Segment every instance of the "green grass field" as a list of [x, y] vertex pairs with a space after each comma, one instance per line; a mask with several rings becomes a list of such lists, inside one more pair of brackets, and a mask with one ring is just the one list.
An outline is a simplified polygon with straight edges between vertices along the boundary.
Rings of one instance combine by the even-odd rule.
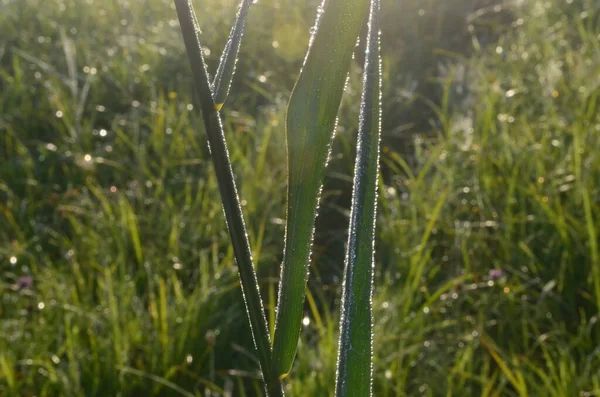
[[[192, 97], [191, 76], [174, 8], [170, 0], [0, 0], [0, 396], [262, 396], [259, 372], [202, 123]], [[415, 23], [413, 48], [384, 32], [384, 123], [376, 250], [374, 395], [379, 396], [504, 396], [555, 397], [600, 396], [600, 8], [594, 0], [522, 0], [463, 14], [467, 50], [462, 55], [441, 46], [429, 36], [422, 49], [445, 57], [412, 57], [421, 33], [433, 25], [418, 18], [433, 14], [447, 19], [464, 1], [388, 1], [382, 11], [390, 28], [398, 18]], [[317, 1], [295, 2], [263, 0], [253, 5], [232, 93], [222, 113], [269, 322], [273, 326], [284, 230], [286, 184], [284, 119], [287, 100], [304, 55]], [[360, 80], [358, 65], [350, 75], [324, 190], [298, 356], [285, 387], [289, 396], [333, 396], [343, 253], [353, 171]], [[196, 1], [209, 67], [214, 71], [234, 16], [237, 0]], [[437, 98], [410, 91], [410, 80], [424, 68], [444, 70], [426, 83], [439, 89]], [[411, 111], [427, 113], [427, 120], [410, 120]], [[495, 32], [488, 41], [476, 33], [486, 29]], [[439, 60], [439, 64], [419, 64], [424, 58]]]

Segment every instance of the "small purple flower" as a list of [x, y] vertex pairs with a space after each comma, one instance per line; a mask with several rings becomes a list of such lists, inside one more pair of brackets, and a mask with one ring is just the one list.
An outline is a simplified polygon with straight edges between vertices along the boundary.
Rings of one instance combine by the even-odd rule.
[[488, 274], [489, 279], [492, 280], [497, 280], [504, 277], [504, 273], [503, 273], [502, 269], [491, 269]]
[[16, 286], [19, 291], [25, 289], [31, 288], [33, 285], [33, 278], [29, 276], [21, 276], [18, 281]]

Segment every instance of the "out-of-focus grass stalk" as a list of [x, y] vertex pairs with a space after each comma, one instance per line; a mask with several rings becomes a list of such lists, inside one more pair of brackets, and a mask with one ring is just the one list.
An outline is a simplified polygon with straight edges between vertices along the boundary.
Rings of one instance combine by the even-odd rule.
[[378, 175], [379, 147], [381, 124], [381, 67], [379, 43], [379, 0], [371, 0], [371, 6], [368, 27], [357, 150], [347, 252], [345, 265], [336, 380], [336, 397], [354, 396], [359, 397], [372, 395], [372, 308], [374, 251]]
[[288, 197], [285, 246], [279, 288], [279, 294], [273, 348], [273, 370], [276, 376], [283, 377], [289, 372], [295, 356], [300, 332], [307, 277], [313, 238], [314, 226], [325, 169], [329, 154], [338, 111], [350, 63], [357, 39], [367, 17], [369, 8], [367, 0], [326, 0], [320, 7], [305, 61], [291, 96], [286, 117], [286, 127], [288, 151]]
[[247, 18], [248, 11], [253, 0], [242, 0], [237, 14], [235, 23], [231, 31], [230, 36], [224, 48], [213, 84], [213, 98], [217, 111], [220, 111], [228, 95], [235, 70], [235, 68]]
[[196, 88], [199, 98], [206, 131], [226, 219], [238, 267], [242, 290], [250, 323], [256, 349], [268, 395], [273, 396], [282, 395], [282, 389], [278, 378], [271, 379], [270, 374], [270, 345], [269, 334], [258, 283], [254, 270], [251, 252], [236, 187], [220, 117], [214, 104], [211, 90], [198, 36], [199, 28], [190, 0], [175, 0], [176, 7], [185, 44], [191, 66]]

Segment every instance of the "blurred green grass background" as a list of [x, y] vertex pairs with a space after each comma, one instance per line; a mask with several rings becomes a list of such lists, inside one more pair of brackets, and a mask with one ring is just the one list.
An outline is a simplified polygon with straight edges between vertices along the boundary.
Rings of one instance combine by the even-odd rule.
[[[384, 122], [376, 262], [375, 323], [375, 396], [600, 396], [600, 232], [600, 6], [593, 0], [388, 0], [383, 2]], [[202, 125], [191, 95], [191, 77], [173, 6], [169, 0], [0, 0], [0, 396], [261, 396], [259, 373]], [[222, 113], [270, 325], [273, 321], [285, 212], [285, 105], [305, 52], [318, 1], [260, 0], [252, 8], [232, 93]], [[340, 288], [357, 125], [361, 62], [356, 62], [346, 91], [317, 226], [303, 331], [297, 358], [286, 388], [291, 396], [333, 396]], [[209, 67], [214, 71], [234, 17], [236, 0], [197, 0], [196, 5]]]

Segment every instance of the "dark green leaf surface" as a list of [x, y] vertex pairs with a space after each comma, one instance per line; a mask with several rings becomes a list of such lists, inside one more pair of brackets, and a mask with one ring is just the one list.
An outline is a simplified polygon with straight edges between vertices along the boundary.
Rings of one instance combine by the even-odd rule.
[[242, 0], [237, 14], [235, 23], [231, 31], [230, 36], [223, 51], [214, 81], [213, 86], [213, 96], [216, 109], [219, 111], [222, 107], [228, 95], [235, 70], [235, 68], [247, 18], [249, 8], [253, 0]]
[[198, 35], [199, 30], [190, 0], [174, 0], [178, 15], [186, 49], [189, 57], [196, 87], [200, 99], [202, 113], [227, 223], [238, 267], [242, 290], [250, 323], [254, 341], [263, 375], [270, 396], [282, 395], [281, 387], [278, 378], [270, 379], [270, 343], [268, 329], [259, 289], [252, 261], [252, 257], [237, 191], [221, 122], [219, 115], [214, 105]]
[[378, 17], [379, 9], [379, 0], [371, 0], [371, 6], [366, 51], [362, 97], [358, 137], [357, 159], [356, 159], [348, 245], [345, 265], [339, 347], [336, 380], [336, 397], [352, 396], [365, 397], [371, 396], [372, 380], [372, 305], [375, 231], [380, 130], [380, 98], [381, 88]]
[[336, 118], [356, 41], [368, 13], [368, 0], [327, 0], [321, 5], [315, 26], [316, 32], [312, 38], [303, 68], [292, 93], [287, 113], [286, 125], [288, 152], [288, 199], [285, 248], [280, 281], [278, 305], [273, 350], [273, 369], [279, 377], [285, 376], [292, 366], [298, 342], [313, 235], [314, 224], [318, 206], [318, 201], [335, 126]]

